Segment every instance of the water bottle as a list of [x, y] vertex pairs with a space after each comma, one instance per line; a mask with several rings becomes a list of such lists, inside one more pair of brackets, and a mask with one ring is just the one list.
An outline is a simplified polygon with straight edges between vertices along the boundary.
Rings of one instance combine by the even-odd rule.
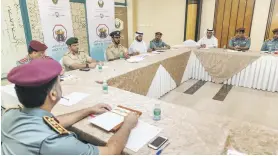
[[120, 59], [124, 59], [124, 53], [122, 52], [120, 52]]
[[108, 85], [106, 80], [104, 81], [103, 82], [103, 87], [102, 85], [103, 92], [104, 94], [108, 94]]
[[155, 104], [155, 106], [153, 112], [153, 119], [157, 121], [161, 119], [161, 111], [160, 104]]
[[269, 44], [268, 53], [272, 53], [272, 44]]
[[102, 72], [102, 65], [100, 63], [98, 66], [98, 71], [101, 72]]
[[224, 45], [223, 48], [224, 52], [226, 52], [226, 45]]

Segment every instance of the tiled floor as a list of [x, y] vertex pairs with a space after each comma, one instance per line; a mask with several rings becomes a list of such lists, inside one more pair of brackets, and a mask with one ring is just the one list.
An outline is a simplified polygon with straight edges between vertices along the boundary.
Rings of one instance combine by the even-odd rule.
[[226, 116], [244, 121], [248, 121], [256, 123], [277, 129], [278, 129], [278, 93], [276, 92], [274, 93], [251, 89], [233, 86], [232, 88], [224, 100], [225, 101], [221, 101], [213, 100], [213, 97], [216, 95], [223, 85], [207, 82], [198, 90], [192, 95], [183, 93], [198, 81], [196, 80], [189, 80], [174, 90], [162, 97], [161, 100], [176, 104], [185, 106], [197, 110], [215, 114], [223, 116]]

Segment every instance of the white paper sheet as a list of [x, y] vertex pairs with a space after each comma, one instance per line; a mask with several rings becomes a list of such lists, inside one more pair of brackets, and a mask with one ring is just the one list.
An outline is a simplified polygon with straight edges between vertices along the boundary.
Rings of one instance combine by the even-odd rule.
[[127, 62], [132, 63], [136, 63], [141, 61], [145, 59], [143, 58], [146, 56], [134, 56], [130, 57], [128, 60], [127, 58]]
[[66, 105], [66, 106], [70, 106], [74, 104], [76, 104], [80, 101], [87, 97], [88, 95], [89, 97], [89, 94], [77, 92], [74, 92], [66, 96], [59, 101], [59, 104]]
[[161, 130], [162, 129], [155, 126], [151, 125], [140, 120], [139, 119], [137, 126], [132, 130], [128, 139], [128, 141], [126, 147], [127, 148], [135, 152], [138, 152], [138, 150], [151, 141], [154, 137], [158, 135]]
[[106, 112], [106, 113], [96, 116], [98, 117], [90, 118], [89, 120], [91, 123], [101, 128], [102, 128], [107, 131], [111, 131], [114, 127], [118, 125], [124, 121], [124, 117], [120, 115], [116, 114], [112, 112]]
[[162, 52], [152, 51], [152, 54], [160, 54]]
[[75, 78], [76, 76], [68, 74], [63, 74], [65, 75], [61, 76], [61, 79], [65, 81], [65, 80], [69, 80]]
[[16, 85], [13, 84], [9, 84], [11, 85], [1, 86], [1, 91], [2, 91], [14, 97], [17, 97], [14, 87]]

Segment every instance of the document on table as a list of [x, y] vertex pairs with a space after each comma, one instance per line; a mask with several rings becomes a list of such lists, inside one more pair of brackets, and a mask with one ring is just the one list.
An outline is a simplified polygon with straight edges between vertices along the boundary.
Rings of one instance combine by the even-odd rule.
[[76, 104], [85, 98], [89, 96], [89, 94], [77, 92], [74, 92], [66, 96], [59, 101], [59, 105], [60, 104], [67, 106], [70, 106]]
[[132, 63], [136, 63], [141, 61], [145, 59], [143, 58], [146, 56], [134, 56], [130, 57], [128, 60], [127, 58], [127, 62]]
[[90, 118], [89, 121], [90, 122], [95, 125], [107, 131], [110, 131], [115, 127], [124, 121], [124, 116], [122, 116], [112, 112], [108, 112], [104, 113], [93, 118]]
[[75, 78], [76, 76], [68, 74], [65, 74], [61, 76], [61, 80], [65, 80], [63, 81], [68, 80]]
[[1, 86], [1, 91], [2, 91], [14, 97], [17, 97], [14, 87], [16, 86], [13, 84], [9, 84], [11, 85]]
[[126, 147], [127, 148], [135, 152], [138, 152], [139, 150], [140, 149], [150, 141], [156, 136], [157, 136], [162, 129], [158, 127], [151, 125], [140, 120], [139, 120], [136, 127], [132, 130], [129, 137], [127, 142]]

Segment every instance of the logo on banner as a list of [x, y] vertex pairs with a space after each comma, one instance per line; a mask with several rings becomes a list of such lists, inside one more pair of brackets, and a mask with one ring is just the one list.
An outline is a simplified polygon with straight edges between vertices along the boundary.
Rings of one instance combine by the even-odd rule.
[[58, 2], [58, 0], [52, 0], [53, 4], [55, 4], [55, 6]]
[[116, 30], [120, 31], [124, 29], [124, 23], [121, 19], [117, 18], [115, 20], [115, 26]]
[[109, 32], [109, 28], [104, 24], [99, 24], [97, 28], [96, 29], [96, 34], [102, 39], [106, 38], [108, 36]]
[[98, 6], [101, 8], [103, 8], [104, 4], [104, 1], [102, 0], [98, 0]]
[[60, 24], [58, 24], [54, 26], [53, 31], [53, 38], [58, 42], [65, 42], [65, 41], [67, 38], [67, 32], [66, 28], [62, 25]]

